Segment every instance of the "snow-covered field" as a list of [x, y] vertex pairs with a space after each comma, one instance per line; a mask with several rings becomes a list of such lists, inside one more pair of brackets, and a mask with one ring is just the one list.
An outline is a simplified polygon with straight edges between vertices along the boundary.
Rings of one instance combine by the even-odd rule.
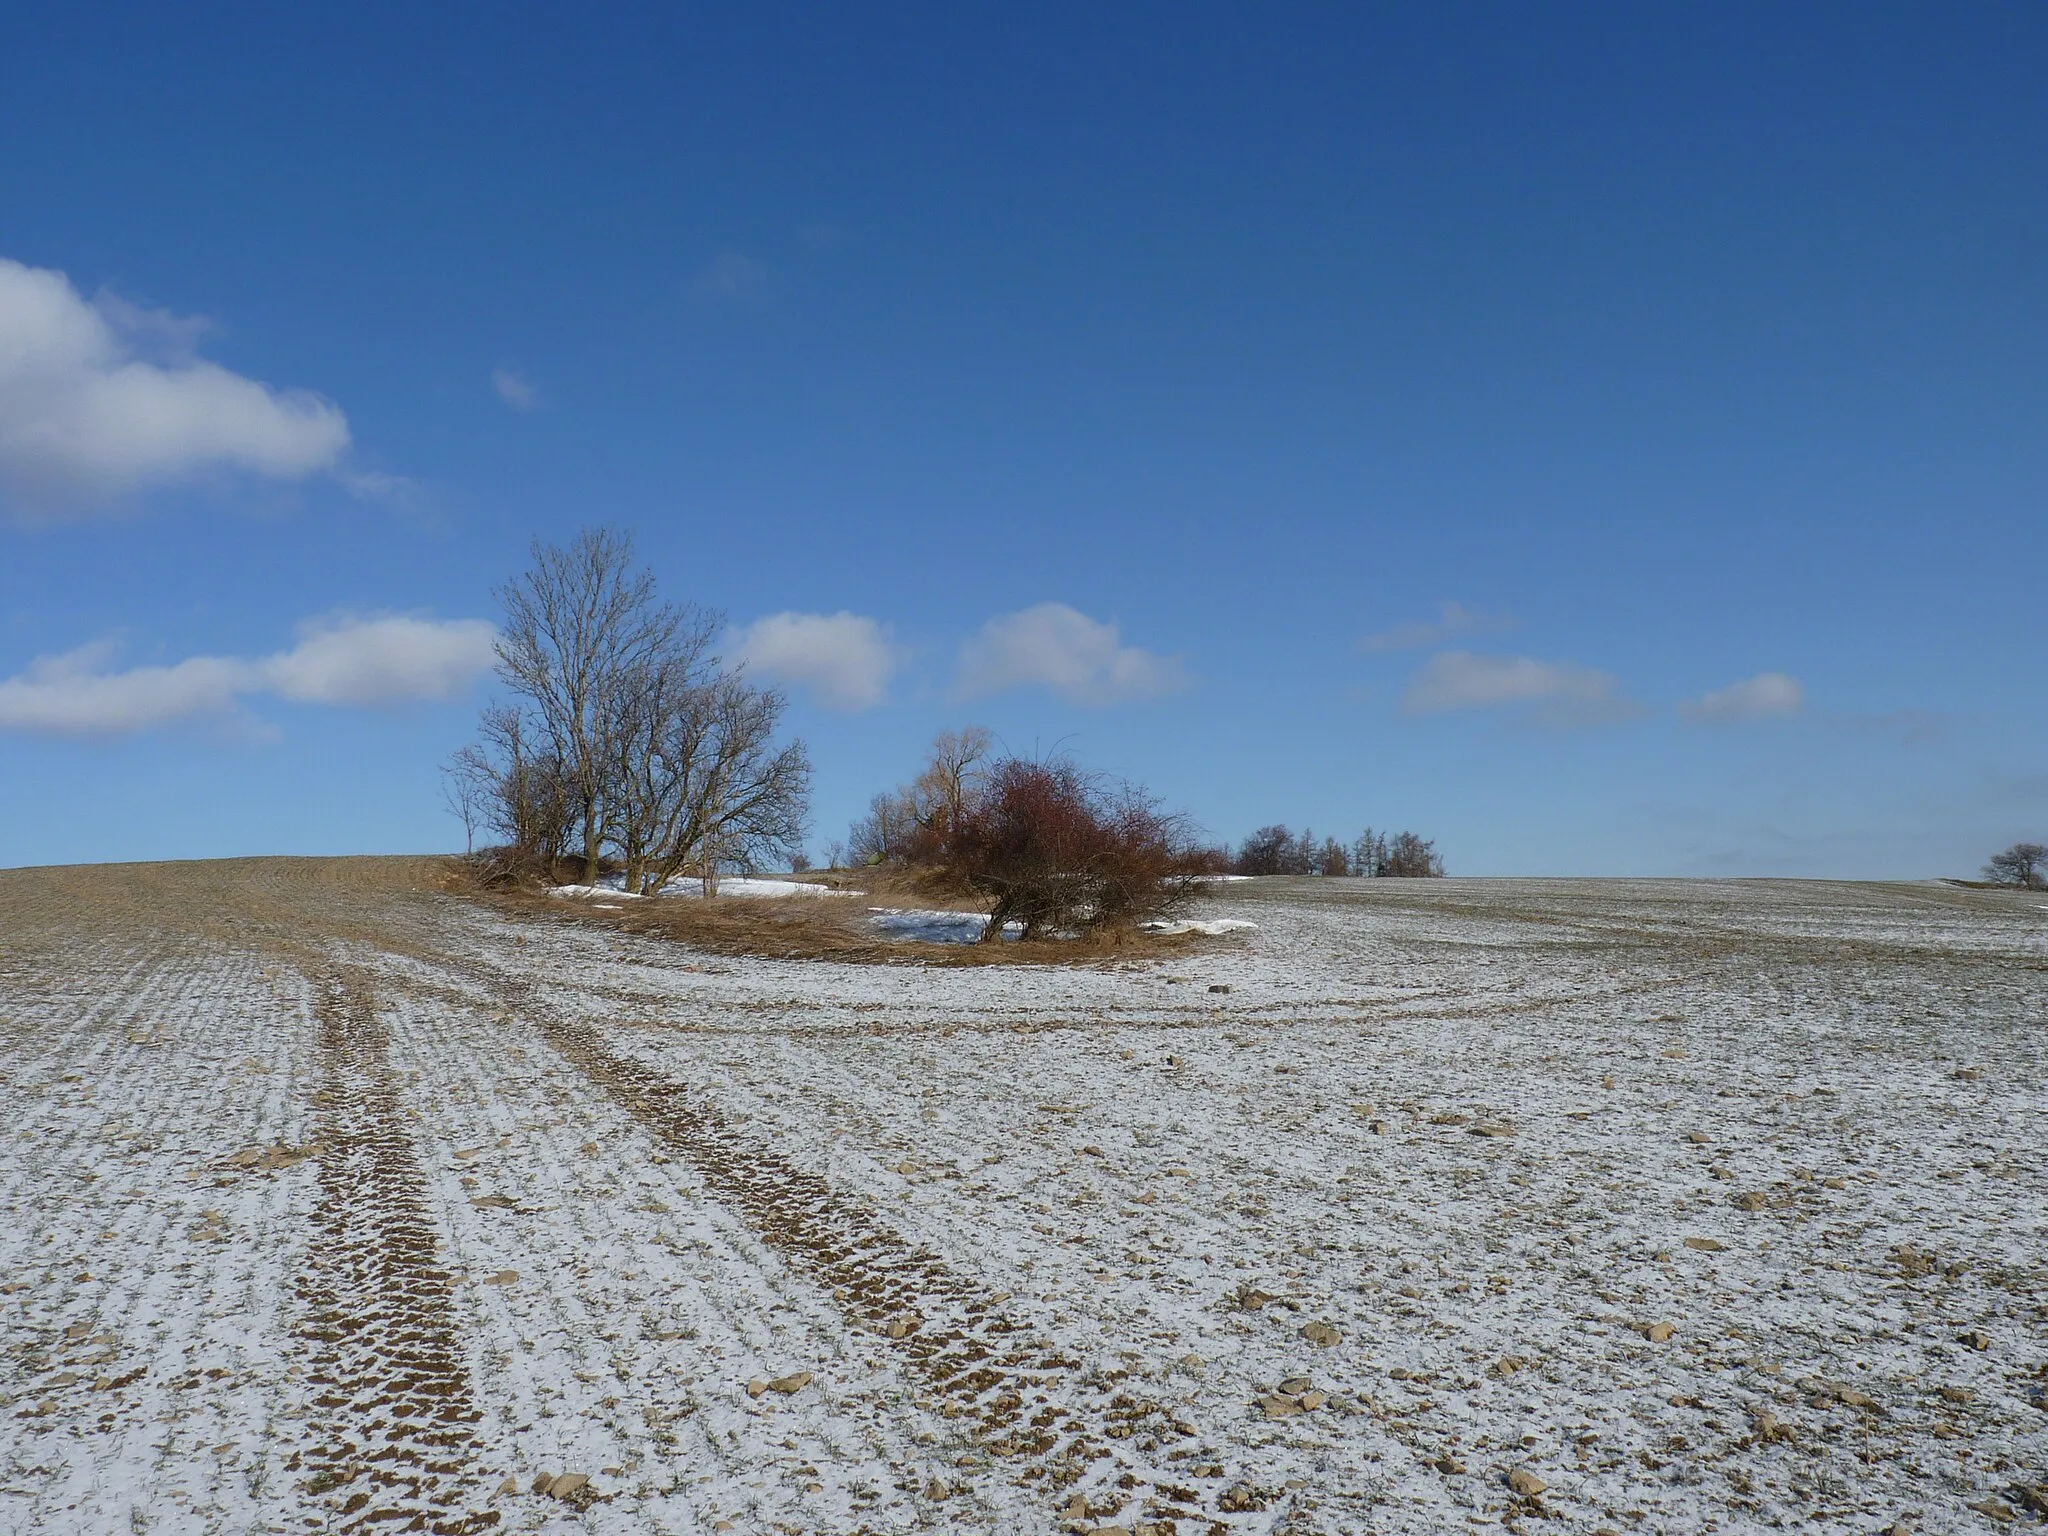
[[0, 874], [0, 1097], [7, 1119], [0, 1230], [0, 1532], [1172, 1530], [1176, 1532], [1983, 1530], [2048, 1513], [2048, 915], [2023, 898], [1940, 887], [1774, 883], [1255, 881], [1220, 888], [1198, 917], [1256, 923], [1169, 963], [950, 969], [713, 958], [592, 925], [585, 910], [518, 922], [431, 892], [423, 867], [402, 861], [257, 861]]

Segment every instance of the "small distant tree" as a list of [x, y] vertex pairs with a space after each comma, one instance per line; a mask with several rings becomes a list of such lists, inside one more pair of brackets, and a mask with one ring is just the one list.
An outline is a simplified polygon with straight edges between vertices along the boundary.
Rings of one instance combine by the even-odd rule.
[[1333, 838], [1326, 838], [1319, 856], [1319, 873], [1329, 877], [1345, 877], [1351, 873], [1349, 853], [1345, 846]]
[[915, 803], [905, 789], [878, 792], [872, 799], [867, 812], [851, 825], [847, 842], [847, 853], [852, 864], [858, 866], [905, 863], [909, 860], [918, 826]]
[[993, 745], [993, 734], [984, 727], [970, 725], [958, 731], [943, 731], [935, 738], [927, 765], [909, 787], [907, 799], [920, 836], [939, 846], [956, 836], [965, 817], [981, 791]]
[[2048, 845], [2022, 841], [1993, 856], [1983, 868], [1984, 879], [1993, 883], [2032, 889], [2048, 888]]
[[1367, 827], [1353, 845], [1351, 860], [1351, 874], [1363, 877], [1378, 877], [1384, 873], [1389, 853], [1384, 834], [1375, 834], [1372, 828]]
[[827, 842], [825, 854], [827, 869], [835, 870], [845, 867], [847, 855], [845, 842], [837, 839]]
[[461, 822], [465, 833], [465, 855], [474, 855], [476, 830], [487, 815], [496, 789], [497, 775], [486, 753], [479, 746], [472, 744], [459, 749], [441, 768], [443, 805]]
[[1277, 875], [1289, 872], [1294, 850], [1294, 836], [1284, 824], [1272, 824], [1258, 829], [1245, 839], [1237, 854], [1233, 872], [1251, 876]]
[[1388, 856], [1381, 871], [1384, 876], [1399, 878], [1423, 878], [1444, 876], [1443, 861], [1435, 854], [1433, 842], [1424, 840], [1412, 832], [1402, 831], [1388, 847]]

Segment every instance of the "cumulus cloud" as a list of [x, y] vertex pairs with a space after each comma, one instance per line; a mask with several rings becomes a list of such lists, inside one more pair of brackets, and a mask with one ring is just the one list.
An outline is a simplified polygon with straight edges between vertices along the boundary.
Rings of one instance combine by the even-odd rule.
[[872, 618], [843, 611], [829, 615], [785, 612], [767, 616], [736, 632], [731, 647], [735, 659], [745, 662], [751, 671], [806, 688], [823, 703], [835, 709], [862, 710], [881, 702], [898, 659], [883, 626]]
[[1531, 723], [1556, 728], [1568, 728], [1613, 722], [1642, 714], [1641, 707], [1619, 695], [1613, 675], [1567, 663], [1547, 662], [1528, 657], [1480, 654], [1459, 650], [1434, 655], [1413, 678], [1403, 700], [1404, 713], [1423, 714], [1486, 708], [1519, 708]]
[[278, 479], [295, 479], [336, 465], [351, 441], [345, 416], [332, 402], [306, 391], [278, 390], [191, 355], [204, 326], [106, 298], [87, 302], [61, 273], [0, 258], [0, 488], [27, 509], [44, 514], [74, 512], [144, 489], [220, 468]]
[[1185, 674], [1179, 660], [1123, 644], [1117, 625], [1095, 621], [1064, 603], [1048, 602], [990, 620], [961, 647], [954, 693], [964, 699], [1029, 685], [1042, 686], [1073, 703], [1095, 706], [1156, 696], [1185, 685]]
[[516, 371], [504, 368], [493, 369], [491, 380], [492, 388], [506, 404], [517, 410], [526, 411], [534, 409], [538, 403], [538, 391], [532, 383]]
[[1462, 635], [1514, 627], [1512, 618], [1504, 614], [1490, 614], [1468, 608], [1458, 602], [1446, 600], [1439, 604], [1438, 617], [1431, 621], [1410, 621], [1362, 638], [1359, 648], [1370, 653], [1423, 648]]
[[119, 641], [105, 638], [61, 655], [38, 658], [17, 675], [0, 680], [0, 730], [66, 735], [107, 735], [132, 733], [177, 723], [227, 717], [246, 697], [265, 694], [302, 703], [369, 705], [451, 697], [493, 664], [495, 630], [484, 620], [438, 620], [386, 615], [363, 617], [338, 616], [308, 621], [299, 627], [297, 645], [260, 658], [197, 656], [172, 664], [111, 670]]
[[307, 621], [299, 626], [297, 645], [258, 663], [263, 687], [290, 701], [313, 703], [371, 705], [414, 699], [451, 698], [495, 663], [495, 626], [479, 618], [441, 621], [400, 615], [371, 617], [340, 616]]
[[1685, 717], [1701, 723], [1727, 723], [1794, 716], [1802, 711], [1805, 701], [1805, 690], [1797, 680], [1783, 673], [1765, 672], [1681, 704], [1680, 711]]

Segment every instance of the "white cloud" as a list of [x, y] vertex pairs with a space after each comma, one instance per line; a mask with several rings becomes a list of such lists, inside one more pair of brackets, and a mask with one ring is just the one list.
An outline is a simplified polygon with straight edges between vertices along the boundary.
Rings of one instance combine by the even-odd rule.
[[493, 369], [491, 380], [492, 388], [506, 404], [517, 410], [526, 411], [534, 409], [538, 403], [537, 387], [516, 371], [504, 368]]
[[263, 685], [284, 699], [301, 702], [345, 704], [381, 704], [400, 700], [450, 698], [495, 664], [495, 628], [482, 619], [440, 621], [394, 615], [365, 618], [342, 616], [307, 621], [300, 626], [298, 644], [259, 663]]
[[1618, 695], [1613, 675], [1565, 663], [1550, 663], [1527, 657], [1477, 654], [1465, 651], [1447, 651], [1432, 657], [1413, 678], [1403, 700], [1404, 713], [1421, 714], [1480, 708], [1522, 707], [1531, 723], [1562, 728], [1608, 723], [1642, 714], [1641, 707]]
[[403, 616], [337, 617], [306, 621], [293, 648], [260, 658], [197, 656], [169, 665], [109, 671], [119, 643], [106, 638], [60, 655], [38, 658], [18, 675], [0, 680], [0, 730], [67, 735], [105, 735], [138, 732], [175, 723], [227, 717], [246, 696], [268, 694], [295, 702], [362, 705], [450, 697], [493, 664], [495, 630], [484, 620], [437, 621]]
[[292, 479], [335, 466], [350, 443], [346, 418], [334, 403], [306, 391], [280, 391], [190, 355], [204, 323], [176, 319], [107, 297], [88, 303], [61, 273], [0, 258], [0, 487], [28, 509], [45, 514], [72, 511], [214, 469], [233, 469], [269, 478]]
[[195, 657], [171, 666], [144, 666], [113, 674], [98, 670], [112, 657], [116, 643], [102, 640], [60, 655], [38, 658], [22, 674], [0, 680], [0, 730], [80, 735], [139, 731], [183, 720], [226, 715], [248, 683], [246, 663], [225, 658]]
[[736, 633], [731, 650], [756, 673], [803, 686], [832, 709], [861, 710], [881, 702], [898, 659], [882, 625], [872, 618], [841, 611], [831, 615], [785, 612], [764, 617]]
[[1515, 621], [1505, 614], [1490, 614], [1470, 609], [1455, 601], [1446, 600], [1439, 604], [1438, 617], [1435, 621], [1410, 621], [1364, 638], [1359, 643], [1360, 649], [1370, 652], [1416, 649], [1440, 643], [1458, 635], [1512, 628]]
[[1765, 672], [1681, 704], [1679, 712], [1690, 719], [1704, 723], [1726, 723], [1798, 715], [1805, 705], [1805, 690], [1797, 680], [1783, 673]]
[[954, 690], [960, 698], [972, 698], [1024, 685], [1041, 685], [1073, 703], [1095, 706], [1155, 696], [1185, 685], [1185, 673], [1178, 659], [1123, 645], [1117, 625], [1097, 622], [1065, 604], [1048, 602], [990, 620], [961, 649]]

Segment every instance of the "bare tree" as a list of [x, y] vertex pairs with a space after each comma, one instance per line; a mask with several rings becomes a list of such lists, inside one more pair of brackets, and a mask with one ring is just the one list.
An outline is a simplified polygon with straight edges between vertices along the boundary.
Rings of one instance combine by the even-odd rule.
[[1984, 878], [1989, 882], [2032, 889], [2048, 888], [2048, 845], [2022, 841], [1993, 856], [1983, 868]]
[[631, 537], [621, 531], [599, 528], [581, 531], [566, 548], [535, 541], [531, 569], [497, 591], [506, 616], [497, 645], [498, 675], [507, 688], [526, 703], [559, 764], [581, 824], [585, 882], [595, 884], [608, 832], [606, 788], [616, 754], [610, 735], [620, 719], [625, 695], [673, 643], [686, 615], [656, 600], [653, 575], [635, 564]]
[[1444, 873], [1443, 861], [1435, 854], [1433, 842], [1424, 840], [1412, 832], [1404, 831], [1393, 840], [1381, 871], [1383, 875], [1400, 878], [1441, 877]]
[[497, 787], [497, 773], [487, 754], [479, 745], [471, 744], [457, 750], [441, 768], [443, 806], [462, 823], [465, 834], [465, 855], [474, 854], [476, 828], [487, 815]]
[[855, 865], [902, 864], [909, 859], [918, 828], [915, 803], [906, 789], [878, 792], [872, 799], [868, 811], [854, 822], [849, 832], [847, 851]]
[[986, 776], [985, 769], [994, 739], [985, 727], [970, 725], [959, 731], [943, 731], [935, 738], [927, 766], [910, 785], [909, 796], [916, 822], [926, 835], [943, 841], [956, 835]]
[[1246, 875], [1275, 875], [1289, 872], [1294, 845], [1293, 833], [1283, 824], [1273, 824], [1259, 829], [1250, 835], [1241, 846], [1235, 861], [1234, 872]]
[[[811, 772], [805, 745], [798, 740], [776, 749], [772, 737], [787, 703], [780, 691], [754, 688], [736, 674], [729, 674], [714, 687], [707, 702], [711, 720], [694, 814], [697, 856], [705, 897], [714, 896], [721, 867], [755, 868], [800, 846], [806, 828]], [[675, 849], [676, 863], [662, 874], [663, 882], [681, 868], [689, 853], [679, 841]]]
[[480, 752], [494, 774], [489, 812], [492, 829], [522, 860], [536, 860], [551, 868], [565, 849], [574, 817], [573, 796], [561, 763], [550, 744], [532, 740], [525, 714], [509, 705], [487, 707], [480, 721]]

